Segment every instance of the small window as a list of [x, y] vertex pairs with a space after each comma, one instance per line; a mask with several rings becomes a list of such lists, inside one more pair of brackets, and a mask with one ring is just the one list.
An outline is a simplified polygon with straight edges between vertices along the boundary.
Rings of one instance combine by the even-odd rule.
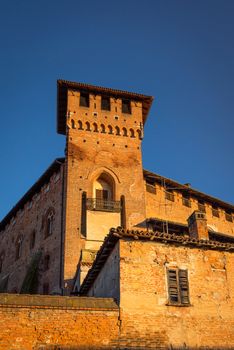
[[205, 205], [203, 201], [198, 201], [198, 210], [205, 213], [206, 212]]
[[190, 208], [191, 206], [191, 202], [190, 197], [184, 194], [182, 196], [182, 204], [185, 206]]
[[219, 219], [219, 212], [218, 207], [214, 206], [212, 206], [212, 216], [214, 217], [218, 217]]
[[0, 257], [0, 274], [3, 270], [3, 264], [4, 258], [4, 254], [2, 253]]
[[46, 217], [46, 221], [45, 234], [45, 238], [46, 238], [51, 235], [52, 235], [54, 227], [54, 214], [53, 210], [50, 210]]
[[169, 269], [167, 270], [168, 292], [169, 300], [169, 304], [176, 305], [190, 305], [189, 296], [188, 272], [187, 270], [177, 269]]
[[173, 192], [167, 191], [165, 191], [165, 197], [166, 199], [174, 202], [174, 196]]
[[225, 217], [227, 221], [232, 222], [233, 222], [232, 212], [230, 211], [225, 211]]
[[30, 249], [33, 249], [35, 245], [36, 234], [35, 230], [31, 233], [30, 240]]
[[156, 188], [155, 184], [147, 182], [146, 183], [146, 191], [153, 194], [156, 194]]
[[101, 109], [103, 110], [110, 111], [110, 97], [102, 96], [101, 99]]
[[80, 96], [80, 106], [85, 107], [89, 107], [89, 94], [87, 93], [82, 93], [81, 91]]
[[132, 114], [131, 113], [131, 101], [126, 99], [123, 99], [122, 102], [122, 113]]
[[15, 260], [18, 260], [22, 255], [22, 250], [23, 238], [24, 237], [20, 236], [17, 238], [16, 245], [16, 251]]
[[50, 256], [48, 255], [46, 255], [44, 259], [44, 271], [45, 271], [49, 270], [50, 266]]

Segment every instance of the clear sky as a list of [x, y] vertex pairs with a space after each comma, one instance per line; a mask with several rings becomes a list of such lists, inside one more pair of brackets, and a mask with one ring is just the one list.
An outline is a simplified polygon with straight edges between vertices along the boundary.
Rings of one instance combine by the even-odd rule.
[[76, 81], [153, 95], [155, 100], [146, 125], [143, 146], [143, 168], [184, 183], [190, 182], [194, 188], [232, 203], [234, 202], [234, 190], [233, 186], [234, 168], [233, 156], [234, 140], [234, 0], [120, 0], [116, 1], [106, 0], [42, 0], [38, 1], [26, 0], [7, 0], [0, 3], [0, 74], [1, 126], [0, 219], [4, 217], [11, 208], [40, 176], [55, 158], [64, 156], [65, 137], [56, 133], [56, 79]]

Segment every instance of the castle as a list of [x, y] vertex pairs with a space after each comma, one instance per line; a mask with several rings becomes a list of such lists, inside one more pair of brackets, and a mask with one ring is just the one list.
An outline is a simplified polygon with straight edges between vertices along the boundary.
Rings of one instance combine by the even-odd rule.
[[[233, 328], [233, 276], [234, 225], [233, 220], [234, 206], [216, 198], [193, 189], [189, 184], [181, 184], [142, 168], [141, 144], [144, 136], [144, 126], [153, 100], [152, 96], [60, 80], [57, 84], [57, 132], [66, 136], [65, 158], [56, 159], [38, 180], [0, 223], [0, 291], [6, 295], [5, 299], [0, 297], [0, 308], [15, 307], [15, 303], [26, 303], [19, 294], [38, 294], [27, 302], [28, 309], [38, 304], [48, 307], [52, 301], [57, 308], [64, 304], [64, 295], [79, 309], [85, 296], [86, 309], [92, 309], [91, 301], [95, 300], [97, 310], [101, 298], [105, 298], [100, 307], [103, 312], [112, 312], [113, 321], [104, 331], [106, 338], [98, 343], [93, 340], [93, 348], [168, 348], [183, 347], [234, 348]], [[82, 346], [91, 346], [88, 339], [80, 337]], [[77, 345], [71, 336], [65, 344], [60, 338], [61, 344]], [[52, 295], [45, 300], [38, 295]], [[110, 319], [110, 314], [101, 317]]]

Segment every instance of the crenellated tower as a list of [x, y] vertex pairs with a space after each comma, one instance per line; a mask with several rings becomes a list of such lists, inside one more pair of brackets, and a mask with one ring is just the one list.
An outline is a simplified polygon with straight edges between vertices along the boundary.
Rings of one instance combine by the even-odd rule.
[[77, 286], [84, 277], [94, 257], [110, 228], [120, 226], [131, 228], [143, 225], [146, 217], [145, 210], [144, 186], [142, 164], [141, 144], [144, 132], [144, 126], [153, 98], [145, 95], [83, 84], [58, 80], [58, 104], [57, 127], [58, 133], [66, 135], [66, 176], [64, 186], [63, 251], [63, 273], [65, 286], [71, 289], [76, 274]]

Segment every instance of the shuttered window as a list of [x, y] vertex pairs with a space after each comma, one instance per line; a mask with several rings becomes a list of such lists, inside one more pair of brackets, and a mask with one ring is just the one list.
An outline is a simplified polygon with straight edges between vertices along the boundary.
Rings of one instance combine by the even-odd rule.
[[189, 291], [188, 276], [188, 272], [187, 270], [177, 269], [168, 269], [167, 271], [168, 287], [169, 302], [170, 304], [181, 305], [188, 305], [190, 304], [189, 299]]

